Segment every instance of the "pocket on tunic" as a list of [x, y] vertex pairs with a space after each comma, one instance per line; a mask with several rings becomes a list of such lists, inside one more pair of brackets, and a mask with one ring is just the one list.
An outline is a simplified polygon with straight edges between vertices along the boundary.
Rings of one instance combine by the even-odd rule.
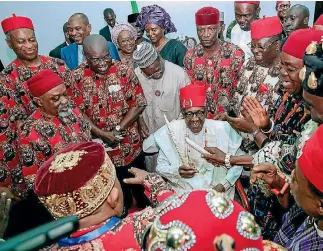
[[161, 97], [161, 102], [160, 100], [159, 106], [160, 110], [165, 112], [169, 112], [174, 110], [175, 100], [175, 95], [173, 94], [166, 94]]

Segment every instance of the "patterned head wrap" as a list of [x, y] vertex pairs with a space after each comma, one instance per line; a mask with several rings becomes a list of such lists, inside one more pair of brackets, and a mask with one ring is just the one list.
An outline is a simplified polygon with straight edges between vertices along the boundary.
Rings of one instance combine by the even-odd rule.
[[131, 33], [135, 40], [137, 39], [137, 32], [135, 28], [131, 25], [128, 23], [120, 23], [115, 25], [112, 31], [112, 41], [119, 49], [118, 38], [119, 34], [123, 31], [129, 31]]
[[136, 50], [134, 51], [133, 56], [134, 61], [136, 62], [140, 69], [141, 68], [145, 68], [149, 66], [154, 63], [158, 56], [157, 52], [151, 43], [143, 42], [138, 45]]
[[173, 32], [177, 32], [177, 29], [176, 29], [174, 24], [171, 22], [171, 18], [169, 14], [161, 7], [157, 5], [150, 5], [142, 8], [139, 16], [138, 16], [136, 25], [142, 30], [145, 30], [145, 25], [148, 24], [154, 24], [159, 26], [163, 29], [165, 30], [165, 34], [171, 33]]

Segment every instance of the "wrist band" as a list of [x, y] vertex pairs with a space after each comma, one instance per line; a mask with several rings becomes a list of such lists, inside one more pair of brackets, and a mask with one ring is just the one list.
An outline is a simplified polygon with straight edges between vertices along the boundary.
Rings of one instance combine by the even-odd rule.
[[261, 133], [262, 132], [265, 134], [271, 133], [272, 132], [274, 127], [274, 123], [272, 119], [270, 119], [271, 127], [267, 132], [266, 132], [261, 129]]
[[231, 154], [232, 153], [226, 153], [224, 161], [225, 162], [225, 166], [228, 170], [229, 169], [232, 167], [230, 162]]
[[252, 133], [252, 136], [255, 138], [258, 133], [260, 133], [259, 127], [255, 132]]

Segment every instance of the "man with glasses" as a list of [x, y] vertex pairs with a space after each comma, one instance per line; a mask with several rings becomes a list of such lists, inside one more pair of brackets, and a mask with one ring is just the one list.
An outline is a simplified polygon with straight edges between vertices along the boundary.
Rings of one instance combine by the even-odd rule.
[[[138, 45], [136, 50], [133, 55], [134, 60], [138, 66], [135, 70], [135, 72], [140, 82], [147, 100], [147, 106], [142, 115], [141, 121], [142, 119], [148, 128], [148, 136], [155, 132], [165, 124], [164, 114], [170, 120], [177, 119], [180, 113], [179, 89], [190, 83], [190, 79], [184, 69], [160, 57], [152, 44], [147, 42], [143, 42]], [[150, 171], [154, 171], [156, 166], [156, 160], [157, 156], [151, 156], [146, 158], [147, 167]]]
[[285, 17], [287, 13], [287, 11], [291, 6], [291, 5], [290, 1], [276, 1], [276, 7], [277, 15], [280, 19], [282, 23], [283, 22]]
[[184, 119], [174, 120], [160, 129], [144, 141], [144, 151], [151, 151], [151, 149], [159, 149], [156, 169], [157, 173], [166, 178], [173, 189], [178, 192], [194, 189], [206, 189], [213, 188], [219, 192], [224, 192], [232, 199], [234, 195], [234, 185], [241, 173], [243, 167], [232, 167], [228, 165], [218, 166], [208, 163], [205, 159], [201, 158], [201, 152], [189, 145], [186, 140], [189, 139], [202, 148], [217, 147], [220, 149], [226, 149], [228, 154], [226, 158], [230, 158], [231, 153], [235, 155], [241, 143], [241, 138], [230, 126], [227, 122], [215, 120], [207, 119], [207, 111], [205, 106], [206, 98], [206, 88], [202, 86], [192, 84], [180, 89], [180, 102]]
[[[274, 17], [262, 18], [251, 23], [251, 34], [252, 40], [250, 45], [253, 56], [246, 63], [242, 69], [239, 81], [235, 88], [232, 101], [233, 113], [238, 117], [240, 117], [240, 110], [245, 97], [250, 96], [256, 97], [259, 102], [267, 111], [269, 107], [273, 107], [281, 94], [280, 87], [282, 84], [282, 79], [280, 73], [280, 57], [281, 37], [282, 29], [279, 17], [275, 16]], [[244, 135], [245, 139], [243, 143], [244, 149], [246, 151], [250, 150], [254, 145], [253, 140], [252, 131], [244, 131], [251, 134]], [[229, 118], [229, 121], [233, 123], [233, 126], [242, 119]]]
[[117, 174], [124, 192], [126, 209], [130, 207], [132, 203], [132, 193], [136, 197], [138, 207], [145, 207], [148, 200], [143, 193], [143, 189], [134, 186], [130, 186], [123, 183], [123, 179], [129, 176], [128, 169], [131, 167], [145, 168], [144, 157], [142, 154], [142, 139], [139, 133], [138, 128], [137, 120], [139, 116], [145, 108], [146, 102], [140, 83], [133, 70], [128, 66], [117, 61], [112, 60], [107, 43], [104, 37], [100, 35], [90, 35], [83, 41], [83, 48], [86, 61], [79, 66], [73, 73], [80, 95], [74, 98], [75, 103], [89, 119], [92, 129], [92, 133], [98, 138], [102, 140], [107, 149], [108, 154], [117, 170]]

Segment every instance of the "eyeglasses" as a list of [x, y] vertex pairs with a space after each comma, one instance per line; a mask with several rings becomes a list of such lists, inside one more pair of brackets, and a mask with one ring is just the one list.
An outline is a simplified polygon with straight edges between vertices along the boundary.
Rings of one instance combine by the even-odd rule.
[[289, 9], [291, 5], [289, 4], [281, 4], [279, 5], [278, 6], [279, 11], [280, 10]]
[[149, 75], [146, 74], [142, 71], [141, 70], [142, 73], [148, 80], [154, 78], [152, 77], [157, 76], [165, 71], [164, 60], [160, 58], [160, 55], [159, 58], [159, 67], [156, 67], [155, 70], [157, 71]]
[[104, 62], [109, 61], [112, 59], [109, 53], [104, 56], [105, 57], [99, 58], [93, 58], [85, 57], [90, 61], [91, 61], [92, 64], [97, 65], [102, 61]]
[[193, 119], [195, 115], [199, 118], [202, 119], [205, 117], [205, 111], [202, 111], [200, 110], [196, 112], [184, 112], [183, 114], [185, 118], [189, 120]]
[[121, 40], [119, 43], [119, 44], [124, 46], [128, 44], [134, 44], [135, 43], [135, 39], [133, 37], [129, 37], [131, 38]]
[[262, 52], [266, 50], [271, 46], [278, 41], [280, 40], [277, 39], [273, 41], [272, 42], [268, 41], [262, 46], [256, 45], [254, 43], [250, 42], [248, 45], [251, 49], [252, 50], [258, 49], [258, 50]]

